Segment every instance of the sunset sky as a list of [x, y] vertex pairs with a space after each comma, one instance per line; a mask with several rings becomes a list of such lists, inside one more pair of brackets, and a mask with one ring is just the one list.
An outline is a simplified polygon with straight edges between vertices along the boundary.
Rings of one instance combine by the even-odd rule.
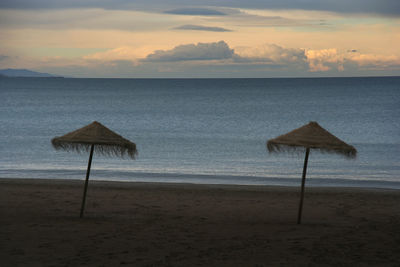
[[283, 0], [279, 1], [265, 0], [213, 0], [155, 0], [139, 1], [117, 0], [84, 1], [72, 0], [1, 0], [0, 5], [0, 68], [23, 68], [71, 77], [111, 77], [120, 78], [184, 77], [303, 77], [400, 75], [400, 2], [396, 0]]

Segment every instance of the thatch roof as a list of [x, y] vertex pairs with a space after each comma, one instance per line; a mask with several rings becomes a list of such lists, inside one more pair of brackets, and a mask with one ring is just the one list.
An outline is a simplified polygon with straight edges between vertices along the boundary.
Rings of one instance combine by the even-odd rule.
[[307, 124], [290, 132], [267, 141], [267, 149], [271, 152], [276, 152], [290, 150], [295, 150], [303, 147], [306, 148], [317, 149], [323, 152], [328, 152], [341, 154], [347, 157], [352, 158], [356, 156], [357, 150], [352, 146], [347, 144], [321, 127], [317, 122], [311, 122]]
[[112, 131], [95, 120], [93, 123], [69, 133], [60, 137], [56, 137], [51, 140], [52, 144], [55, 149], [73, 150], [80, 152], [81, 150], [88, 151], [93, 143], [95, 146], [95, 152], [106, 155], [114, 155], [122, 157], [126, 155], [134, 159], [137, 154], [136, 144], [126, 139]]

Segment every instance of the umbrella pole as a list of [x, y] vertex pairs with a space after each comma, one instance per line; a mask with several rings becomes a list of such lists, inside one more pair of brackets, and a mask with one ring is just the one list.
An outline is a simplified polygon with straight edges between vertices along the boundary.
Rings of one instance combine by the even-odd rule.
[[310, 148], [307, 148], [306, 151], [304, 163], [302, 178], [301, 191], [300, 202], [299, 207], [297, 224], [300, 224], [301, 222], [302, 210], [304, 194], [304, 190], [305, 184], [307, 167], [309, 154]]
[[94, 148], [94, 144], [92, 144], [91, 147], [90, 153], [87, 170], [86, 174], [86, 178], [84, 187], [82, 203], [81, 208], [80, 214], [80, 218], [84, 217], [83, 216], [85, 204], [86, 196], [88, 185], [89, 178], [91, 165], [93, 154]]

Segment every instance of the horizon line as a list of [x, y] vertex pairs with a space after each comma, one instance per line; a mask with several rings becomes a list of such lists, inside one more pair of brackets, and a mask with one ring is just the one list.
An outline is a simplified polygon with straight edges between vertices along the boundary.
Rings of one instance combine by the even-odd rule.
[[176, 80], [190, 80], [213, 79], [217, 80], [228, 79], [318, 79], [341, 78], [400, 78], [400, 75], [381, 75], [373, 76], [369, 75], [365, 76], [315, 76], [317, 77], [309, 76], [277, 77], [133, 77], [129, 78], [125, 77], [71, 77], [59, 75], [55, 75], [52, 77], [46, 77], [24, 76], [12, 76], [0, 75], [0, 78], [23, 78], [56, 79], [135, 79], [139, 80], [139, 79], [143, 80], [158, 79], [169, 80], [167, 79]]

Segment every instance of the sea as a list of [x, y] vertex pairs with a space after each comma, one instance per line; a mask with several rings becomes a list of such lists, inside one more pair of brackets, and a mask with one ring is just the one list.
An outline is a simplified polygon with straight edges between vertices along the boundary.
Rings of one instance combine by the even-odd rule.
[[277, 153], [269, 153], [266, 148], [266, 141], [316, 120], [324, 128], [342, 140], [354, 146], [358, 151], [356, 159], [349, 159], [339, 155], [310, 150], [306, 186], [363, 187], [400, 189], [400, 77], [320, 78], [221, 79], [87, 79], [65, 78], [4, 78], [0, 79], [0, 178], [85, 179], [89, 152], [58, 151], [51, 146], [51, 139], [82, 127], [92, 122], [97, 121], [135, 143], [139, 153], [135, 160], [94, 154], [90, 179], [106, 181], [254, 185], [300, 186], [305, 151]]

